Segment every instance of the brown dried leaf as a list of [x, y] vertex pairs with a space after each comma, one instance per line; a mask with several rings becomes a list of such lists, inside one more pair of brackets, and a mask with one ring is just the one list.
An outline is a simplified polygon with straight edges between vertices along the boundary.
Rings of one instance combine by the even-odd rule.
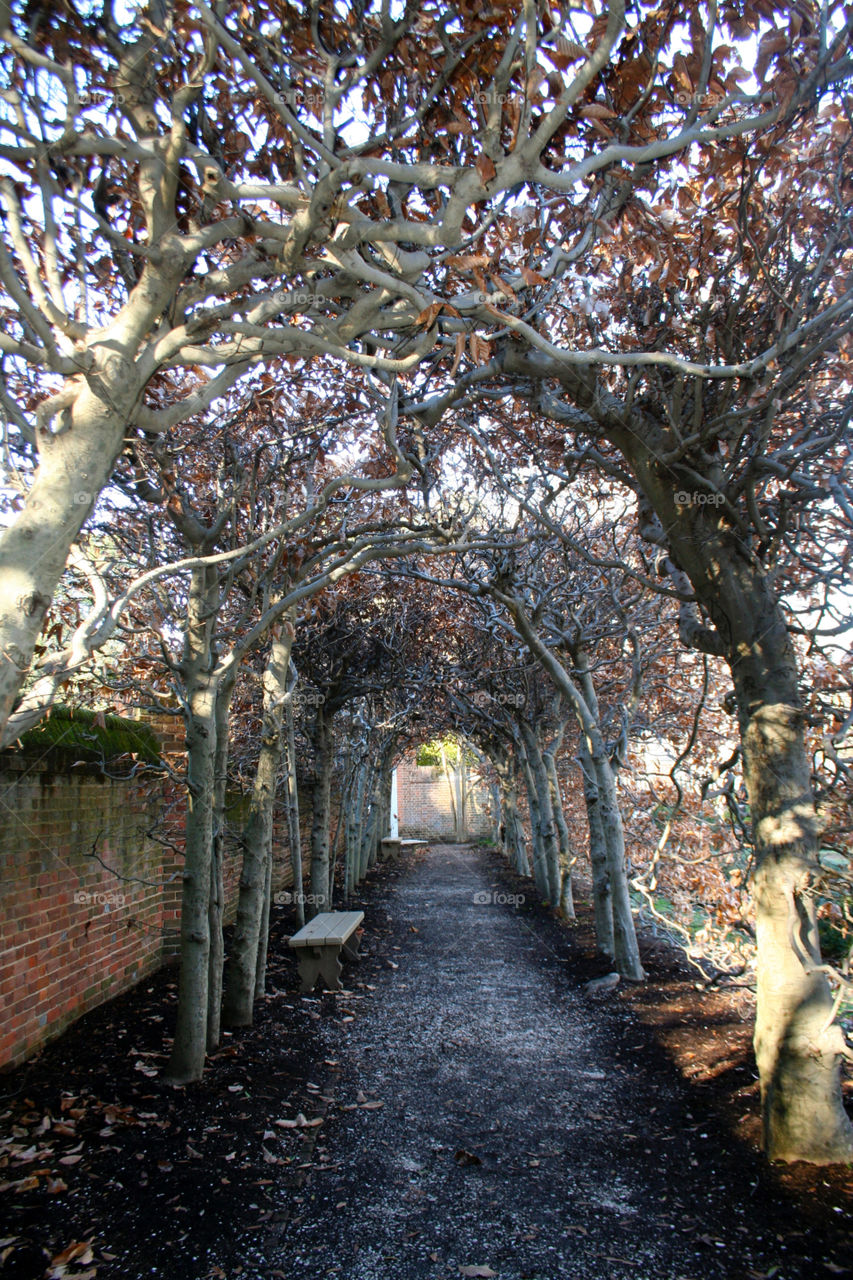
[[485, 154], [481, 154], [476, 161], [476, 169], [483, 185], [486, 186], [496, 175], [497, 171], [493, 161]]

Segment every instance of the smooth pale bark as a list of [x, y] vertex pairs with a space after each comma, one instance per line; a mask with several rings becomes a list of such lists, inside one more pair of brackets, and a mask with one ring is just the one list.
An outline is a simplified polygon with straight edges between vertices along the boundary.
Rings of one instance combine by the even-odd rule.
[[547, 856], [542, 839], [543, 821], [540, 808], [540, 796], [536, 786], [532, 767], [527, 750], [526, 742], [523, 738], [518, 753], [527, 794], [530, 819], [532, 852], [532, 873], [537, 892], [543, 901], [550, 901], [551, 888], [548, 871]]
[[367, 759], [361, 759], [353, 779], [354, 812], [353, 816], [351, 862], [352, 888], [354, 890], [360, 882], [361, 876], [360, 856], [366, 820], [367, 797], [370, 778], [370, 766]]
[[502, 809], [500, 785], [495, 778], [491, 778], [489, 784], [492, 827], [492, 841], [499, 848], [503, 845], [502, 834]]
[[599, 732], [588, 735], [586, 742], [598, 788], [600, 821], [606, 849], [612, 905], [615, 965], [620, 974], [634, 981], [642, 981], [646, 976], [641, 963], [629, 892], [623, 827], [617, 790], [605, 743]]
[[180, 970], [175, 1038], [165, 1078], [177, 1084], [202, 1078], [207, 1040], [209, 959], [210, 943], [209, 920], [216, 744], [216, 684], [211, 672], [211, 625], [219, 590], [214, 569], [196, 569], [191, 576], [182, 668], [186, 697], [188, 807], [186, 812], [185, 853], [181, 908]]
[[364, 817], [358, 854], [359, 880], [364, 878], [368, 869], [374, 838], [378, 831], [378, 809], [380, 798], [381, 775], [379, 766], [375, 761], [370, 764], [369, 777], [366, 789], [366, 800]]
[[[21, 511], [0, 535], [0, 730], [5, 728], [33, 657], [34, 648], [73, 544], [98, 495], [108, 481], [124, 443], [126, 417], [122, 405], [129, 415], [135, 399], [123, 360], [109, 355], [104, 363], [103, 377], [118, 385], [102, 399], [97, 395], [98, 378], [80, 385], [73, 403], [54, 418], [51, 427], [37, 433], [39, 466]], [[73, 393], [74, 383], [65, 384]]]
[[522, 721], [519, 726], [522, 735], [533, 787], [536, 797], [536, 812], [535, 817], [541, 854], [544, 864], [544, 879], [547, 899], [554, 908], [558, 907], [561, 899], [561, 874], [557, 826], [553, 810], [551, 786], [538, 733], [530, 726]]
[[542, 753], [549, 781], [552, 807], [557, 830], [560, 872], [560, 909], [567, 918], [575, 918], [575, 912], [571, 872], [573, 857], [568, 827], [565, 818], [555, 756], [555, 747]]
[[383, 810], [376, 847], [376, 857], [379, 861], [381, 854], [381, 840], [391, 832], [391, 818], [394, 801], [393, 799], [395, 786], [394, 773], [394, 768], [391, 764], [387, 764], [383, 786]]
[[623, 825], [615, 776], [607, 747], [599, 726], [599, 707], [586, 653], [578, 648], [573, 657], [581, 695], [588, 714], [582, 731], [598, 793], [597, 809], [606, 852], [613, 923], [614, 962], [619, 973], [635, 981], [642, 981], [646, 976], [641, 964], [629, 890]]
[[254, 993], [254, 997], [257, 1002], [265, 993], [272, 896], [272, 857], [267, 860], [266, 867], [256, 966]]
[[500, 775], [502, 794], [502, 808], [510, 857], [517, 872], [524, 876], [530, 876], [531, 870], [523, 825], [518, 805], [519, 801], [520, 767], [517, 757], [513, 754], [507, 755], [505, 773]]
[[579, 761], [581, 766], [583, 791], [588, 823], [590, 859], [593, 884], [593, 901], [595, 932], [599, 950], [612, 959], [615, 954], [613, 912], [607, 852], [600, 814], [598, 787], [590, 755], [582, 735], [579, 747]]
[[361, 777], [361, 767], [350, 764], [347, 771], [343, 798], [346, 814], [345, 877], [345, 887], [347, 900], [351, 898], [356, 885], [356, 863], [355, 852], [357, 847], [360, 816], [358, 804], [359, 784]]
[[344, 812], [342, 807], [339, 811], [333, 839], [330, 846], [329, 902], [327, 909], [332, 911], [335, 898], [335, 887], [337, 872], [337, 867], [342, 847], [344, 847], [346, 825]]
[[263, 677], [263, 707], [259, 753], [254, 777], [252, 798], [243, 834], [243, 852], [236, 919], [229, 953], [223, 1007], [223, 1019], [227, 1026], [251, 1025], [258, 974], [258, 962], [268, 878], [271, 878], [273, 828], [277, 781], [282, 758], [284, 705], [291, 644], [289, 635], [273, 635]]
[[208, 1053], [219, 1047], [221, 1035], [221, 1017], [224, 961], [225, 957], [223, 924], [225, 893], [224, 881], [225, 847], [227, 824], [225, 814], [229, 741], [229, 714], [234, 681], [230, 678], [220, 682], [217, 689], [216, 708], [216, 744], [214, 762], [213, 827], [211, 858], [209, 912], [210, 949], [209, 955], [207, 1042]]
[[585, 739], [598, 789], [601, 826], [607, 852], [614, 925], [614, 959], [618, 972], [636, 982], [646, 978], [640, 960], [628, 888], [623, 826], [614, 776], [599, 725], [597, 700], [586, 657], [582, 650], [575, 651], [572, 656], [579, 685], [575, 683], [554, 653], [541, 639], [516, 598], [501, 597], [511, 610], [525, 643], [554, 681], [555, 687], [572, 708]]
[[292, 701], [288, 700], [285, 710], [285, 788], [287, 817], [294, 899], [297, 913], [297, 920], [300, 927], [305, 924], [303, 871], [301, 845], [301, 835], [296, 760], [295, 726], [292, 705]]
[[331, 717], [324, 703], [317, 707], [311, 738], [314, 756], [314, 778], [312, 788], [311, 868], [310, 910], [306, 914], [310, 918], [326, 909], [329, 901], [331, 784], [333, 762], [331, 728]]

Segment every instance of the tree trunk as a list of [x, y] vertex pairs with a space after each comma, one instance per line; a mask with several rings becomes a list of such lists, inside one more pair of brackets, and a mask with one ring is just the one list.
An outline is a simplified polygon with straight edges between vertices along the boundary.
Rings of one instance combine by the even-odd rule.
[[359, 875], [359, 881], [365, 877], [369, 865], [374, 836], [377, 830], [378, 817], [379, 789], [381, 780], [379, 766], [375, 761], [370, 763], [365, 796], [365, 808], [358, 855]]
[[[131, 410], [135, 395], [128, 392], [129, 381], [118, 356], [113, 357], [116, 391], [109, 401], [116, 411], [108, 411], [93, 389], [98, 379], [81, 383], [74, 402], [55, 417], [51, 428], [36, 432], [40, 463], [22, 509], [3, 531], [0, 540], [0, 732], [5, 728], [32, 660], [33, 651], [68, 558], [68, 554], [101, 489], [106, 486], [124, 442], [126, 416], [121, 407]], [[74, 392], [71, 380], [65, 387]], [[1, 735], [2, 746], [10, 745]]]
[[840, 1094], [841, 1056], [849, 1056], [841, 1029], [833, 1020], [833, 998], [825, 975], [816, 971], [821, 961], [812, 887], [818, 874], [819, 824], [813, 800], [795, 658], [783, 615], [762, 582], [755, 583], [748, 617], [753, 633], [738, 645], [730, 662], [737, 698], [755, 846], [754, 888], [757, 935], [757, 1003], [754, 1045], [761, 1086], [765, 1148], [769, 1159], [806, 1160], [820, 1164], [853, 1160], [853, 1131]]
[[227, 1026], [251, 1026], [267, 882], [272, 856], [273, 823], [277, 780], [282, 758], [282, 727], [291, 642], [289, 638], [273, 636], [263, 678], [263, 708], [260, 749], [254, 778], [252, 799], [243, 834], [243, 853], [237, 912], [227, 969], [223, 1017]]
[[188, 801], [185, 836], [185, 856], [181, 910], [180, 970], [175, 1038], [166, 1077], [177, 1084], [202, 1078], [207, 1042], [210, 930], [210, 908], [216, 751], [216, 718], [217, 684], [214, 676], [211, 637], [219, 599], [216, 570], [210, 567], [192, 570], [181, 672], [185, 686]]
[[270, 921], [271, 916], [273, 863], [271, 855], [267, 860], [266, 866], [256, 965], [254, 996], [255, 1002], [265, 994]]
[[531, 829], [531, 840], [533, 852], [532, 865], [533, 877], [537, 892], [544, 903], [550, 901], [551, 888], [548, 870], [547, 855], [542, 839], [543, 821], [540, 805], [540, 797], [536, 784], [532, 766], [527, 749], [526, 736], [522, 728], [523, 743], [519, 753], [527, 794]]
[[580, 736], [579, 757], [583, 781], [583, 790], [588, 822], [590, 858], [593, 884], [593, 901], [596, 938], [599, 950], [612, 959], [615, 955], [613, 912], [607, 852], [601, 820], [598, 789], [591, 758], [583, 735]]
[[299, 927], [305, 924], [305, 913], [300, 821], [296, 761], [295, 729], [292, 705], [292, 701], [288, 700], [285, 709], [285, 754], [286, 776], [285, 782], [287, 817], [294, 899]]
[[532, 785], [536, 795], [536, 815], [541, 853], [545, 866], [544, 881], [547, 889], [546, 898], [554, 908], [559, 907], [561, 896], [561, 878], [557, 829], [552, 803], [551, 785], [538, 734], [529, 725], [522, 723], [520, 727], [524, 742], [526, 756], [530, 768]]
[[[755, 850], [754, 888], [757, 936], [757, 1004], [754, 1043], [761, 1088], [765, 1148], [769, 1159], [804, 1160], [819, 1164], [853, 1160], [853, 1128], [844, 1108], [840, 1085], [840, 1059], [850, 1056], [840, 1027], [834, 1023], [831, 989], [824, 975], [815, 971], [821, 960], [811, 890], [818, 871], [819, 831], [806, 749], [796, 659], [783, 612], [766, 573], [739, 533], [730, 530], [713, 507], [676, 502], [677, 485], [648, 452], [639, 432], [619, 442], [665, 530], [674, 562], [687, 576], [714, 625], [713, 633], [684, 618], [687, 638], [698, 647], [722, 654], [729, 665], [735, 687]], [[711, 479], [721, 489], [726, 484], [722, 474]]]
[[502, 848], [506, 854], [507, 850], [503, 837], [503, 826], [501, 790], [499, 782], [492, 776], [489, 783], [492, 830], [492, 840], [497, 848]]
[[309, 918], [326, 910], [329, 899], [331, 780], [333, 763], [332, 748], [331, 719], [324, 704], [317, 707], [312, 736], [314, 755], [314, 778], [312, 790], [311, 869], [311, 896]]
[[571, 870], [573, 858], [568, 827], [565, 818], [554, 750], [550, 749], [542, 754], [549, 780], [552, 806], [557, 830], [560, 872], [560, 893], [559, 906], [566, 918], [575, 918], [576, 914], [574, 904]]
[[507, 837], [510, 841], [510, 848], [515, 868], [520, 875], [529, 877], [531, 873], [530, 862], [527, 849], [524, 829], [518, 806], [519, 796], [520, 768], [518, 758], [514, 754], [508, 758], [506, 782], [502, 801], [506, 815]]
[[216, 706], [216, 745], [214, 763], [214, 781], [209, 916], [210, 947], [209, 956], [207, 1041], [207, 1052], [215, 1050], [220, 1044], [223, 976], [225, 958], [223, 924], [225, 891], [224, 884], [224, 868], [227, 830], [226, 811], [227, 772], [229, 744], [229, 714], [234, 681], [232, 677], [220, 682], [217, 689]]
[[618, 972], [634, 981], [643, 981], [646, 975], [641, 965], [628, 885], [623, 826], [614, 776], [603, 740], [598, 732], [587, 738], [587, 746], [598, 788], [600, 821], [606, 850], [612, 906], [614, 939], [614, 959]]

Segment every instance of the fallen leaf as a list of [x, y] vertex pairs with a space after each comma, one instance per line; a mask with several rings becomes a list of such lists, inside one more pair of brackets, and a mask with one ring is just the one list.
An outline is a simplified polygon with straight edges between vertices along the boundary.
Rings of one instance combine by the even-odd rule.
[[91, 1262], [93, 1257], [91, 1247], [93, 1239], [73, 1242], [51, 1259], [51, 1266], [61, 1266], [76, 1260], [82, 1265]]
[[36, 1189], [40, 1186], [38, 1179], [35, 1175], [31, 1175], [23, 1179], [18, 1180], [14, 1182], [2, 1184], [3, 1189], [12, 1189], [17, 1194]]
[[463, 1276], [472, 1277], [482, 1277], [486, 1278], [498, 1276], [498, 1273], [487, 1266], [471, 1265], [473, 1266], [460, 1266], [459, 1271]]
[[373, 1100], [361, 1104], [361, 1109], [372, 1110], [377, 1110], [383, 1107], [384, 1103], [379, 1100]]

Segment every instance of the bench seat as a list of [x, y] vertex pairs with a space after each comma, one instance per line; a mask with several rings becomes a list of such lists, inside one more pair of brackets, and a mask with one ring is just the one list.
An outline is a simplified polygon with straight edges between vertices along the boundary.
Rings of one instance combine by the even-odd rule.
[[364, 912], [331, 912], [319, 913], [289, 939], [289, 946], [296, 951], [302, 992], [312, 992], [318, 980], [322, 980], [323, 986], [330, 990], [342, 990], [340, 979], [342, 968], [339, 957], [342, 951], [348, 960], [358, 961], [358, 936], [356, 932], [364, 917]]
[[381, 861], [396, 861], [403, 851], [417, 847], [426, 847], [430, 841], [412, 838], [402, 839], [398, 837], [386, 837], [381, 840]]

